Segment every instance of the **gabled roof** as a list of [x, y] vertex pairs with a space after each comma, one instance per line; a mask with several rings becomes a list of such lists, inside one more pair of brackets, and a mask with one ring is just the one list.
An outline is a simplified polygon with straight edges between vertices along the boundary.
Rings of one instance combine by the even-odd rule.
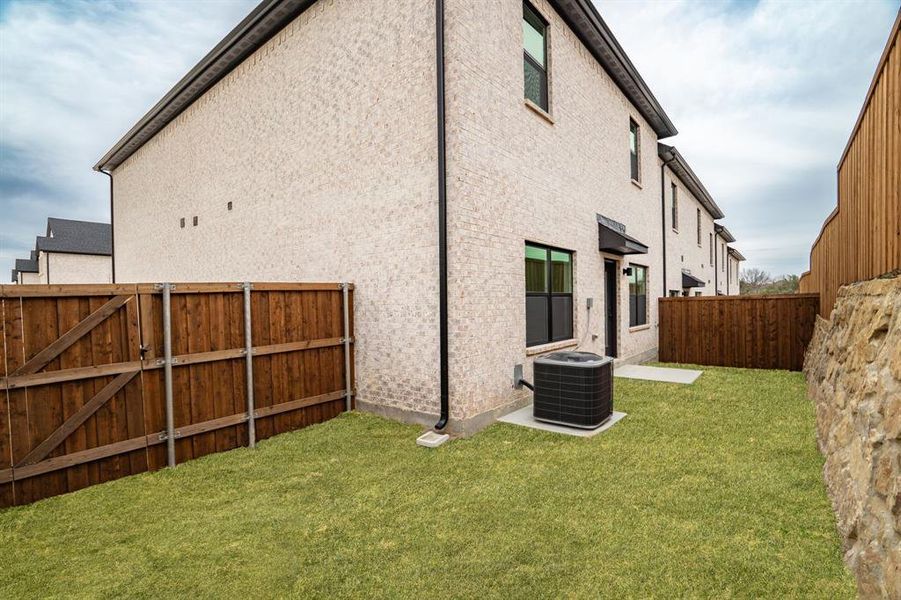
[[36, 257], [36, 253], [32, 250], [30, 259], [15, 259], [14, 267], [11, 272], [11, 282], [18, 282], [18, 273], [38, 273], [38, 265]]
[[36, 240], [36, 247], [37, 251], [98, 255], [112, 255], [112, 230], [110, 224], [53, 218], [48, 218], [46, 236], [39, 236]]
[[721, 219], [725, 216], [697, 176], [676, 148], [662, 143], [658, 143], [658, 156], [667, 163], [668, 167], [691, 192], [713, 219]]
[[[258, 6], [230, 32], [106, 153], [94, 166], [94, 170], [107, 171], [116, 168], [174, 119], [197, 99], [306, 9], [314, 4], [317, 0], [262, 0]], [[660, 138], [676, 135], [677, 130], [597, 11], [591, 0], [550, 0], [554, 7], [622, 91], [648, 122]]]
[[728, 247], [727, 250], [728, 250], [728, 254], [733, 257], [739, 261], [745, 261], [746, 259], [738, 250], [732, 247]]
[[714, 231], [728, 243], [734, 242], [736, 241], [734, 237], [724, 225], [714, 223]]
[[24, 272], [31, 273], [38, 272], [38, 265], [37, 260], [27, 259], [15, 259], [15, 271], [26, 273]]

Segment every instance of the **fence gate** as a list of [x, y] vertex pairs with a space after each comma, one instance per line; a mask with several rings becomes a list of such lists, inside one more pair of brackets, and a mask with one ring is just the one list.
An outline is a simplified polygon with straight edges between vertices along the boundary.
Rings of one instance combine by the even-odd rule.
[[[2, 298], [3, 360], [5, 367], [5, 399], [0, 427], [0, 506], [27, 502], [147, 470], [143, 397], [141, 382], [139, 310], [135, 286], [87, 286], [69, 290], [64, 294]], [[15, 473], [15, 498], [11, 484]]]
[[[0, 286], [1, 343], [0, 357], [0, 507], [24, 503], [244, 445], [269, 436], [327, 420], [352, 407], [352, 288], [351, 284], [222, 284], [176, 284], [165, 289], [156, 284], [52, 286]], [[172, 394], [165, 393], [168, 370]]]

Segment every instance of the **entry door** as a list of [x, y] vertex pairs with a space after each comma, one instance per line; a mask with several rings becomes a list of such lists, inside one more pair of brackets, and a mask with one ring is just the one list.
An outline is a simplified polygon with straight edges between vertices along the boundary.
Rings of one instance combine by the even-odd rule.
[[617, 263], [613, 260], [605, 259], [604, 263], [605, 281], [605, 344], [606, 342], [605, 355], [614, 357], [617, 356], [617, 276]]

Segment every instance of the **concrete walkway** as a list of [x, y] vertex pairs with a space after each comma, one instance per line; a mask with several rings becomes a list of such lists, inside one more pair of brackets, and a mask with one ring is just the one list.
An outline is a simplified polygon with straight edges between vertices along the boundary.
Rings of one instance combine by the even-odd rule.
[[614, 377], [620, 377], [651, 381], [672, 383], [691, 384], [704, 372], [695, 370], [655, 367], [640, 365], [624, 365], [614, 369]]
[[545, 431], [580, 437], [591, 437], [609, 429], [626, 416], [626, 413], [614, 411], [610, 417], [599, 427], [595, 429], [584, 429], [548, 423], [536, 420], [533, 416], [533, 407], [531, 404], [523, 408], [507, 414], [499, 418], [498, 421]]

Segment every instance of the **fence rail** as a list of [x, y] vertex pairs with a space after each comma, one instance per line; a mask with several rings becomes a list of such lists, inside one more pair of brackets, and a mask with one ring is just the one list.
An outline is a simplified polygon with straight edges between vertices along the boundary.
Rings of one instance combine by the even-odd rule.
[[839, 286], [856, 281], [870, 279], [901, 268], [901, 45], [899, 41], [900, 10], [894, 25], [854, 130], [838, 166], [838, 196], [836, 208], [825, 222], [810, 252], [810, 270], [801, 276], [799, 284], [801, 292], [815, 292], [821, 294], [821, 315], [828, 317], [834, 305]]
[[815, 293], [771, 296], [739, 296], [659, 298], [659, 356], [661, 361], [716, 366], [801, 370], [805, 351], [812, 335], [820, 299]]
[[[353, 286], [334, 283], [250, 283], [216, 283], [159, 285], [32, 285], [0, 286], [0, 395], [0, 507], [22, 504], [110, 480], [253, 443], [257, 440], [332, 418], [353, 405]], [[167, 383], [172, 391], [167, 402]]]

